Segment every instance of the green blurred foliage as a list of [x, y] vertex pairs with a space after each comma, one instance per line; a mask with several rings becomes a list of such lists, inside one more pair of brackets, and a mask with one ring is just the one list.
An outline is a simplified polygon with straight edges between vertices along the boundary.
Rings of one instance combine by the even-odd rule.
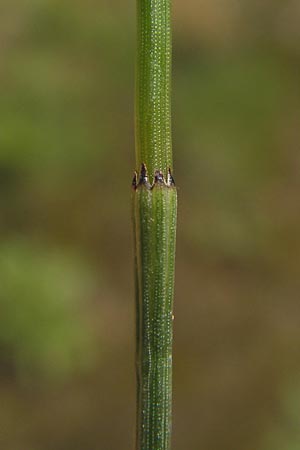
[[2, 365], [7, 364], [7, 370], [21, 377], [39, 378], [43, 376], [67, 377], [77, 369], [85, 368], [95, 351], [93, 339], [88, 320], [83, 315], [84, 310], [82, 302], [84, 297], [91, 289], [91, 277], [86, 275], [87, 270], [82, 261], [76, 262], [75, 258], [59, 251], [42, 248], [32, 242], [26, 242], [16, 239], [12, 241], [7, 240], [1, 245], [0, 254], [1, 313], [0, 322], [0, 341], [4, 351], [2, 357]]
[[298, 379], [296, 384], [292, 380], [282, 392], [282, 399], [280, 407], [278, 411], [278, 416], [270, 422], [269, 430], [264, 437], [263, 448], [273, 450], [278, 450], [284, 448], [288, 450], [296, 450], [299, 446], [300, 431], [298, 424], [298, 420], [300, 408], [300, 399], [299, 382]]
[[[133, 448], [135, 408], [134, 389], [134, 326], [132, 249], [130, 215], [130, 181], [134, 163], [133, 103], [134, 89], [135, 3], [118, 0], [9, 0], [0, 4], [0, 312], [0, 447], [6, 450], [65, 450]], [[300, 63], [300, 9], [297, 2], [235, 0], [174, 0], [173, 114], [175, 177], [179, 190], [179, 214], [175, 318], [174, 379], [174, 448], [217, 450], [294, 450], [299, 439], [295, 424], [299, 408], [299, 349], [300, 185], [299, 181]]]

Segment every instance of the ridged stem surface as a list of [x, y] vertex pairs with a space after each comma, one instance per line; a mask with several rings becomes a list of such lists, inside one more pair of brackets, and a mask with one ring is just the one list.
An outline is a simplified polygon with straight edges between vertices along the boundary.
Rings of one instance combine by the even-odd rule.
[[136, 144], [136, 168], [141, 172], [134, 177], [132, 198], [135, 251], [136, 325], [137, 419], [136, 440], [136, 450], [170, 450], [172, 405], [172, 343], [175, 249], [177, 204], [177, 194], [172, 174], [171, 109], [170, 97], [171, 93], [171, 33], [170, 0], [137, 0], [137, 49], [136, 72], [135, 126]]
[[155, 186], [150, 190], [141, 185], [134, 193], [133, 206], [134, 222], [135, 226], [136, 260], [137, 353], [136, 358], [137, 382], [137, 423], [136, 450], [166, 450], [170, 448], [172, 384], [172, 334], [175, 254], [176, 222], [177, 196], [175, 187]]
[[167, 169], [172, 166], [171, 119], [171, 94], [171, 35], [170, 0], [137, 0], [137, 48], [136, 71], [136, 155], [137, 169], [143, 163], [145, 163], [151, 178], [156, 169], [160, 170], [166, 175]]

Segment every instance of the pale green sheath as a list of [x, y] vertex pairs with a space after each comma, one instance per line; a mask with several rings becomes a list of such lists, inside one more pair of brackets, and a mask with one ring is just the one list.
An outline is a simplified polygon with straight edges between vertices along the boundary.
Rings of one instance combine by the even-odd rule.
[[137, 450], [165, 450], [170, 449], [172, 380], [172, 339], [175, 250], [177, 202], [176, 187], [155, 182], [151, 190], [141, 183], [133, 193], [133, 211], [135, 231], [136, 277], [136, 327], [137, 349], [136, 360], [137, 382]]

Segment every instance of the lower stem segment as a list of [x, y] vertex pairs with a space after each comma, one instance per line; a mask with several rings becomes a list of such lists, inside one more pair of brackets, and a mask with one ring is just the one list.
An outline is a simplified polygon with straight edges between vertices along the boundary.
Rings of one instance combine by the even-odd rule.
[[136, 297], [136, 336], [137, 342], [136, 361], [137, 383], [137, 421], [136, 450], [170, 450], [172, 394], [172, 338], [175, 250], [177, 203], [177, 195], [176, 188], [157, 183], [151, 189], [144, 185], [140, 185], [133, 191], [133, 214], [135, 241]]

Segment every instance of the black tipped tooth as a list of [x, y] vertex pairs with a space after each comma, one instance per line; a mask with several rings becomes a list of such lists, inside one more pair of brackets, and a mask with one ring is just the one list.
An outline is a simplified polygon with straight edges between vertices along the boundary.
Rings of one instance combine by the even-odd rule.
[[167, 181], [168, 186], [175, 186], [175, 182], [171, 172], [171, 171], [170, 167], [168, 170], [168, 174]]
[[163, 185], [167, 184], [165, 182], [164, 176], [162, 172], [163, 171], [157, 170], [156, 169], [154, 176], [154, 184]]
[[141, 168], [140, 175], [141, 179], [148, 179], [147, 169], [145, 164], [143, 163], [141, 164]]
[[138, 184], [140, 185], [144, 185], [146, 188], [150, 189], [150, 185], [148, 181], [148, 175], [146, 166], [143, 162], [141, 165], [141, 168], [139, 182]]
[[135, 170], [132, 182], [132, 186], [135, 191], [139, 186], [143, 186], [150, 190], [155, 186], [160, 186], [173, 187], [175, 186], [175, 182], [169, 167], [168, 171], [166, 180], [161, 170], [155, 170], [153, 183], [151, 186], [148, 180], [148, 173], [146, 165], [142, 162], [139, 176]]

